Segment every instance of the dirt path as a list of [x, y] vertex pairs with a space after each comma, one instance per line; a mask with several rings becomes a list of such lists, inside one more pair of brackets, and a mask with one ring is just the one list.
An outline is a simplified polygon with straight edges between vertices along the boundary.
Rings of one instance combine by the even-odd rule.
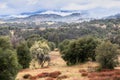
[[[50, 64], [49, 68], [36, 69], [32, 70], [33, 69], [27, 69], [23, 71], [18, 73], [17, 78], [17, 79], [21, 80], [25, 80], [21, 77], [23, 77], [23, 75], [28, 74], [34, 75], [33, 76], [43, 72], [50, 72], [57, 71], [61, 71], [62, 74], [60, 75], [67, 75], [68, 77], [69, 78], [63, 80], [87, 80], [87, 78], [81, 77], [81, 75], [79, 71], [79, 70], [84, 68], [84, 69], [89, 65], [95, 65], [92, 63], [83, 64], [79, 65], [71, 66], [66, 66], [66, 64], [62, 58], [61, 57], [58, 51], [54, 51], [50, 53], [51, 59], [51, 66]], [[43, 79], [37, 79], [40, 80], [45, 80]]]

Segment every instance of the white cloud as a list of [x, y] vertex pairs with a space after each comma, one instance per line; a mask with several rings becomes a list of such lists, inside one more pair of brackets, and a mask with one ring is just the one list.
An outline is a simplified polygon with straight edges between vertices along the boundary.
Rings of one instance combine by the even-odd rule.
[[[96, 8], [109, 8], [120, 7], [120, 0], [103, 0], [105, 1], [99, 0], [88, 0], [88, 3], [84, 4], [79, 4], [75, 2], [73, 3], [68, 4], [62, 7], [61, 9], [68, 10], [86, 10]], [[83, 2], [82, 2], [80, 3], [85, 3]]]
[[39, 1], [39, 0], [27, 0], [27, 4], [30, 5], [35, 5], [40, 2]]
[[63, 16], [66, 16], [71, 14], [71, 12], [69, 13], [68, 11], [68, 13], [57, 11], [48, 11], [40, 13], [43, 14], [55, 14]]
[[68, 4], [68, 5], [61, 8], [63, 10], [86, 10], [94, 8], [98, 5], [94, 4], [90, 4], [82, 5], [71, 3], [72, 4]]
[[7, 4], [5, 3], [0, 3], [0, 9], [4, 9], [7, 8]]
[[97, 8], [98, 10], [99, 8], [106, 9], [118, 9], [115, 11], [119, 12], [120, 8], [120, 0], [0, 0], [0, 15], [13, 14], [18, 14], [24, 12], [32, 12], [40, 10], [54, 10], [58, 9], [63, 10], [93, 10]]

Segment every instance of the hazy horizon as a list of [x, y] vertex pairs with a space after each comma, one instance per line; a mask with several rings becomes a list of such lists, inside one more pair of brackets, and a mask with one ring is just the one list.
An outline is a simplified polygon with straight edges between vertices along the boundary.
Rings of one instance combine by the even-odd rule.
[[33, 12], [44, 10], [46, 11], [61, 10], [65, 10], [69, 11], [76, 10], [90, 12], [88, 13], [92, 15], [90, 16], [99, 17], [99, 16], [102, 17], [112, 15], [120, 13], [120, 0], [103, 0], [105, 1], [99, 0], [67, 0], [61, 1], [63, 0], [51, 0], [53, 1], [47, 0], [0, 0], [0, 15], [17, 15], [22, 13]]

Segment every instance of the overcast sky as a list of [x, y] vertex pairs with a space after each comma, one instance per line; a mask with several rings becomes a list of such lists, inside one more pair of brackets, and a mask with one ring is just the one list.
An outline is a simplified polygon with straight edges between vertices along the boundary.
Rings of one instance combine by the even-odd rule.
[[32, 12], [40, 10], [93, 10], [93, 12], [94, 14], [97, 10], [97, 13], [102, 12], [104, 15], [104, 11], [106, 13], [119, 13], [120, 9], [120, 0], [0, 0], [0, 15], [6, 15], [17, 14], [25, 12]]

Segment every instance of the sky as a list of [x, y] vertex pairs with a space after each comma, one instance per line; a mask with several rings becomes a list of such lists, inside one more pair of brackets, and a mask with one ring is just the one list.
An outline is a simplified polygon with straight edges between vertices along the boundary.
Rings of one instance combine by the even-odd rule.
[[13, 15], [22, 13], [27, 12], [33, 12], [41, 10], [82, 10], [80, 11], [86, 10], [90, 11], [90, 14], [97, 15], [104, 15], [104, 16], [108, 14], [110, 15], [120, 13], [120, 0], [0, 0], [0, 15]]

